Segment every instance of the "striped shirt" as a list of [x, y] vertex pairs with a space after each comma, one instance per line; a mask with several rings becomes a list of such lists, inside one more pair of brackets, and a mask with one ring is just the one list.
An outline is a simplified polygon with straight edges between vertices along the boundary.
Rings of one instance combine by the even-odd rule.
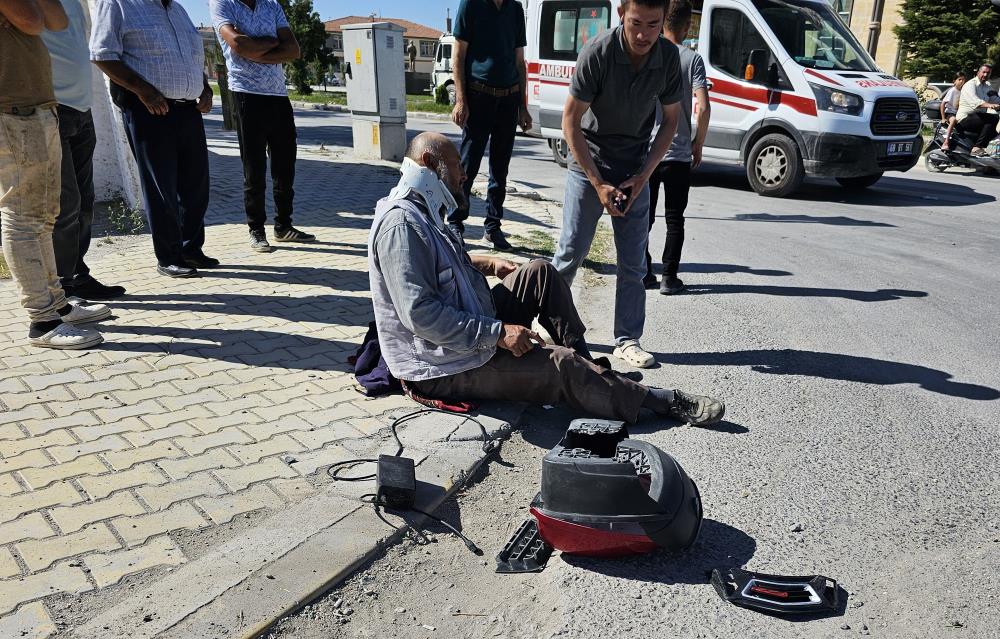
[[284, 73], [281, 64], [269, 64], [252, 61], [233, 52], [219, 32], [223, 25], [231, 25], [241, 34], [252, 37], [277, 37], [278, 29], [289, 26], [285, 14], [276, 0], [256, 0], [254, 10], [240, 0], [210, 0], [209, 5], [213, 23], [227, 64], [229, 89], [238, 92], [277, 96], [287, 96]]
[[90, 43], [90, 56], [92, 61], [121, 61], [151, 84], [167, 99], [198, 99], [204, 88], [204, 51], [202, 39], [182, 6], [177, 1], [169, 0], [166, 7], [158, 0], [96, 0]]

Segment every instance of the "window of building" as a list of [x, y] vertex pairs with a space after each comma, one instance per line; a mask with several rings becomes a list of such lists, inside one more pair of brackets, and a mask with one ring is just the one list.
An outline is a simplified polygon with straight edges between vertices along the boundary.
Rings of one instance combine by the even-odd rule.
[[832, 0], [832, 4], [834, 11], [838, 14], [845, 24], [850, 25], [852, 14], [854, 0]]
[[343, 51], [343, 40], [342, 33], [336, 32], [331, 34], [330, 38], [331, 42], [331, 48], [335, 51]]
[[575, 61], [580, 50], [592, 39], [610, 27], [611, 5], [607, 2], [596, 2], [592, 1], [547, 3], [542, 6], [541, 29], [542, 36], [540, 47], [542, 57], [548, 59]]
[[419, 56], [422, 57], [429, 58], [434, 56], [435, 41], [431, 40], [419, 40]]

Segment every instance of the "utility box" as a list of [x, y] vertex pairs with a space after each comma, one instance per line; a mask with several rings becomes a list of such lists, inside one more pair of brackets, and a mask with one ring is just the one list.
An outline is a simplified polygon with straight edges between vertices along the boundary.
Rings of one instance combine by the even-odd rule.
[[342, 26], [348, 108], [351, 112], [354, 149], [357, 156], [363, 158], [402, 161], [406, 147], [406, 107], [403, 27], [389, 22], [371, 23]]

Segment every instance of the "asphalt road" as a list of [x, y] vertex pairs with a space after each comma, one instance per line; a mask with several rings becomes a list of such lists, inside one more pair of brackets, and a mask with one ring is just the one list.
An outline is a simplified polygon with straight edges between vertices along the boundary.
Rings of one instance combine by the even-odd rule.
[[[553, 609], [537, 609], [523, 627], [555, 627], [566, 637], [849, 637], [994, 637], [1000, 621], [1000, 371], [1000, 333], [997, 328], [1000, 281], [999, 179], [960, 173], [930, 175], [921, 168], [886, 178], [867, 192], [851, 195], [829, 180], [810, 180], [796, 197], [778, 200], [755, 196], [736, 169], [706, 166], [696, 173], [689, 209], [682, 273], [688, 291], [675, 297], [648, 294], [644, 346], [656, 354], [661, 366], [645, 373], [650, 384], [716, 395], [728, 402], [727, 422], [713, 429], [684, 428], [649, 417], [631, 431], [674, 455], [699, 485], [707, 519], [698, 544], [684, 556], [657, 555], [620, 561], [562, 558], [554, 576], [534, 583]], [[704, 576], [711, 567], [744, 565], [764, 573], [825, 574], [839, 581], [849, 596], [841, 616], [795, 623], [735, 608], [718, 600]], [[540, 142], [520, 139], [510, 175], [558, 199], [563, 175]], [[610, 351], [613, 274], [605, 285], [585, 289], [577, 299], [598, 352]], [[345, 144], [346, 118], [298, 114], [301, 140]], [[458, 133], [450, 124], [415, 121], [410, 126]], [[541, 453], [552, 441], [532, 441], [530, 423], [522, 436]], [[654, 253], [662, 247], [664, 228], [659, 222], [653, 232]], [[475, 592], [477, 583], [459, 583], [459, 589]]]

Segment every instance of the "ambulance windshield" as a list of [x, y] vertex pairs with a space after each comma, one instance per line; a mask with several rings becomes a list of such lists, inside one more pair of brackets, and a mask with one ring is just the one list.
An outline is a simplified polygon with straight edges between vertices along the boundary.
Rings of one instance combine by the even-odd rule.
[[790, 57], [799, 65], [810, 68], [870, 72], [880, 71], [867, 53], [860, 45], [849, 29], [832, 10], [827, 3], [808, 0], [753, 0], [755, 5]]

